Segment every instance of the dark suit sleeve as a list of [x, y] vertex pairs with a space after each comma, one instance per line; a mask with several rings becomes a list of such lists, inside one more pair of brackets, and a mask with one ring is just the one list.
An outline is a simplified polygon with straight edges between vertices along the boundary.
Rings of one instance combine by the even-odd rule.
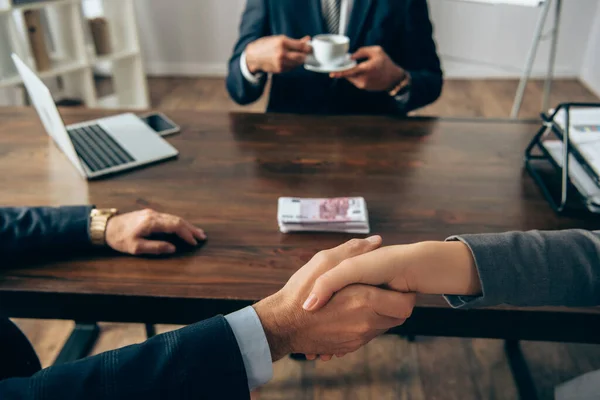
[[0, 381], [0, 396], [1, 400], [84, 399], [149, 399], [249, 399], [248, 384], [242, 358], [234, 334], [223, 316], [219, 316], [178, 330], [159, 335], [143, 343], [104, 353], [75, 362], [45, 369], [29, 378], [12, 378]]
[[74, 251], [90, 246], [90, 241], [88, 229], [91, 206], [69, 206], [56, 208], [45, 207], [33, 208], [0, 208], [0, 257], [9, 257], [33, 253], [37, 251], [60, 251], [64, 249]]
[[550, 232], [536, 231], [495, 234], [465, 235], [454, 237], [448, 240], [459, 240], [468, 245], [474, 257], [481, 282], [483, 295], [478, 297], [448, 296], [449, 303], [456, 307], [488, 306], [502, 304], [521, 306], [600, 306], [600, 232], [592, 232], [581, 230], [567, 230]]
[[408, 103], [404, 107], [406, 112], [422, 107], [433, 102], [440, 96], [443, 83], [443, 75], [433, 36], [433, 28], [430, 20], [427, 2], [426, 0], [408, 0], [405, 27], [402, 43], [402, 67], [409, 72], [412, 78], [412, 86]]
[[226, 81], [227, 90], [234, 101], [241, 105], [249, 104], [259, 99], [264, 91], [267, 79], [266, 74], [261, 78], [259, 84], [253, 84], [247, 81], [242, 73], [240, 65], [240, 59], [248, 44], [262, 37], [269, 35], [268, 9], [267, 8], [266, 0], [248, 0], [242, 18], [239, 31], [239, 38], [234, 48], [233, 54], [229, 62], [229, 69]]

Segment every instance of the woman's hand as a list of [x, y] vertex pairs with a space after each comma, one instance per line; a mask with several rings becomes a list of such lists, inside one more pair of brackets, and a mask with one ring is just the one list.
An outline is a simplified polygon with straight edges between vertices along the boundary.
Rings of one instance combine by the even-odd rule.
[[480, 282], [472, 254], [468, 247], [461, 242], [425, 242], [408, 245], [401, 245], [385, 247], [347, 259], [317, 278], [309, 296], [304, 304], [306, 311], [316, 311], [328, 302], [332, 295], [346, 286], [357, 283], [379, 286], [402, 292], [414, 292], [430, 294], [475, 295], [481, 292]]

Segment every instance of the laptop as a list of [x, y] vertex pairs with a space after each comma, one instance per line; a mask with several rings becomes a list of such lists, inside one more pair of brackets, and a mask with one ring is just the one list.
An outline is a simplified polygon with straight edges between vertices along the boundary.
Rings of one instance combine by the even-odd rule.
[[32, 102], [39, 116], [46, 131], [82, 176], [92, 179], [172, 158], [178, 156], [178, 151], [156, 133], [138, 117], [132, 113], [127, 113], [71, 125], [65, 126], [48, 88], [40, 79], [16, 54], [12, 54], [12, 58], [23, 81]]

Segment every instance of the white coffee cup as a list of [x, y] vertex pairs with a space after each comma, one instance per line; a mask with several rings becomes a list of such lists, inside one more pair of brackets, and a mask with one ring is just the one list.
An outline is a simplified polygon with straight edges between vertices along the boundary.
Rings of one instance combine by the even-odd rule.
[[319, 64], [324, 65], [336, 66], [346, 61], [349, 48], [349, 44], [350, 40], [347, 36], [331, 34], [324, 34], [313, 37], [310, 43], [313, 50], [313, 56]]

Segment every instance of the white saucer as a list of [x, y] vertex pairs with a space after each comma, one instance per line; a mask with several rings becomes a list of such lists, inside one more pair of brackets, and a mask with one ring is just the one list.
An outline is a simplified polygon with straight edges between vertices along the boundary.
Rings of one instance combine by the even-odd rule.
[[312, 55], [308, 56], [304, 65], [304, 68], [310, 71], [321, 73], [325, 73], [342, 72], [353, 68], [357, 65], [356, 61], [351, 59], [349, 54], [348, 54], [345, 61], [339, 64], [333, 65], [322, 65], [317, 62]]

